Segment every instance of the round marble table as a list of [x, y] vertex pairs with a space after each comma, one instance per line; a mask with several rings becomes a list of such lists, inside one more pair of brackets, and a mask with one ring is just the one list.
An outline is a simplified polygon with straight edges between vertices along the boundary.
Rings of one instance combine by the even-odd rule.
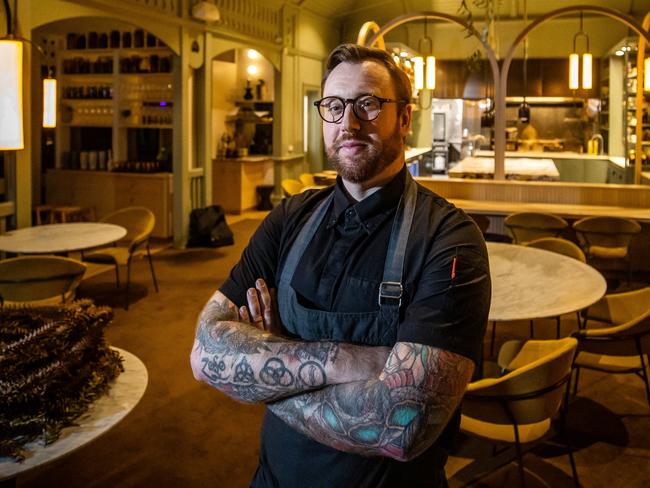
[[38, 441], [33, 442], [26, 445], [28, 452], [26, 459], [22, 462], [15, 462], [12, 458], [0, 457], [0, 484], [10, 486], [15, 477], [26, 471], [45, 464], [70, 453], [95, 439], [109, 430], [122, 420], [137, 404], [144, 394], [148, 381], [148, 374], [145, 366], [136, 356], [119, 348], [115, 348], [124, 359], [124, 371], [116, 379], [107, 393], [96, 400], [85, 413], [75, 420], [76, 424], [62, 430], [61, 435], [58, 440], [47, 446]]
[[545, 250], [518, 245], [487, 242], [492, 282], [492, 297], [489, 317], [489, 321], [501, 321], [524, 320], [552, 317], [581, 310], [591, 305], [601, 298], [606, 293], [606, 283], [604, 277], [594, 268], [575, 259]]
[[103, 223], [68, 223], [44, 225], [24, 228], [8, 232], [0, 236], [0, 250], [20, 254], [47, 254], [71, 252], [94, 248], [115, 242], [125, 236], [128, 230], [118, 225]]

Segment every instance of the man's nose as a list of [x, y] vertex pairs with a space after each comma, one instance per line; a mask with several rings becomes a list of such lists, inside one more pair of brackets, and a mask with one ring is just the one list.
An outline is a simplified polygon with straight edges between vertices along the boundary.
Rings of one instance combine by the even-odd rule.
[[360, 124], [359, 120], [354, 112], [352, 103], [348, 103], [345, 107], [343, 117], [340, 123], [343, 130], [354, 131], [358, 130], [360, 128]]

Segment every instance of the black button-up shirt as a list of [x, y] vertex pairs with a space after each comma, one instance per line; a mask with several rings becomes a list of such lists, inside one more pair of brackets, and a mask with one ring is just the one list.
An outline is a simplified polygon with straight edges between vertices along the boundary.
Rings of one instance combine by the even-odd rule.
[[[333, 191], [334, 201], [300, 261], [291, 283], [303, 305], [322, 310], [338, 312], [364, 312], [378, 309], [378, 293], [394, 216], [404, 188], [406, 170], [404, 168], [392, 181], [360, 202], [349, 197], [339, 177], [334, 188], [301, 194], [285, 200], [269, 214], [252, 237], [239, 262], [221, 288], [222, 292], [238, 306], [246, 305], [246, 290], [261, 276], [271, 288], [277, 285], [284, 261], [301, 228], [319, 203]], [[479, 229], [467, 215], [439, 196], [422, 187], [418, 187], [417, 204], [405, 255], [403, 283], [404, 289], [397, 340], [424, 344], [457, 353], [478, 362], [489, 309], [490, 285], [487, 251]], [[441, 470], [446, 458], [443, 442], [458, 429], [458, 418], [454, 419], [444, 435], [426, 452], [413, 461], [402, 463], [386, 458], [368, 458], [340, 452], [310, 440], [291, 429], [274, 415], [267, 413], [263, 431], [261, 463], [283, 463], [282, 459], [299, 459], [301, 452], [287, 453], [293, 445], [310, 451], [309, 462], [273, 466], [273, 471], [287, 473], [280, 486], [300, 486], [300, 480], [315, 480], [317, 486], [350, 486], [342, 480], [350, 480], [352, 470], [366, 472], [354, 486], [429, 486], [436, 469]]]

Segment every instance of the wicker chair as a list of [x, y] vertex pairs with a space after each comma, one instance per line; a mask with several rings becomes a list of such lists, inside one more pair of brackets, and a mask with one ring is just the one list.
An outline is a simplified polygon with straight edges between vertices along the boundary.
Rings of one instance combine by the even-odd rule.
[[[102, 218], [101, 222], [119, 225], [127, 229], [127, 234], [115, 246], [103, 248], [84, 255], [84, 260], [97, 263], [111, 264], [115, 265], [116, 285], [120, 287], [119, 266], [127, 266], [127, 271], [125, 298], [125, 309], [128, 309], [131, 268], [133, 257], [145, 252], [149, 262], [151, 274], [156, 292], [159, 291], [152, 260], [149, 242], [151, 234], [155, 225], [155, 216], [150, 210], [144, 207], [128, 207], [112, 213]], [[144, 247], [144, 251], [140, 248]]]
[[545, 237], [558, 237], [563, 230], [568, 227], [568, 223], [560, 217], [552, 214], [529, 212], [522, 212], [509, 215], [505, 218], [504, 223], [512, 237], [515, 244], [525, 244], [531, 241]]
[[0, 261], [0, 302], [5, 306], [23, 305], [36, 306], [66, 303], [74, 299], [76, 289], [80, 283], [86, 270], [86, 265], [81, 262], [68, 258], [56, 256], [23, 256]]
[[[498, 378], [487, 378], [470, 383], [462, 402], [461, 430], [466, 433], [492, 441], [511, 443], [515, 444], [522, 487], [524, 483], [524, 473], [522, 444], [545, 440], [551, 431], [551, 421], [560, 411], [564, 392], [568, 394], [568, 385], [571, 375], [571, 367], [577, 343], [572, 337], [559, 340], [543, 341], [534, 340], [506, 342], [500, 350], [498, 361], [505, 374]], [[567, 444], [574, 480], [578, 486], [578, 478], [571, 449]], [[564, 421], [565, 411], [561, 417]]]

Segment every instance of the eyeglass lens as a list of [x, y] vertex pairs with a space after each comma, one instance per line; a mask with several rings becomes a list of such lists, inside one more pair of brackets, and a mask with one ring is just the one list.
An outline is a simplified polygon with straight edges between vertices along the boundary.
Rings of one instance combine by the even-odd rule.
[[379, 99], [370, 95], [366, 95], [358, 97], [351, 101], [347, 101], [337, 97], [327, 97], [322, 100], [319, 106], [319, 112], [322, 118], [328, 122], [337, 122], [342, 119], [344, 114], [346, 105], [351, 102], [353, 106], [353, 110], [357, 118], [366, 121], [371, 121], [377, 118], [381, 109], [381, 103]]

